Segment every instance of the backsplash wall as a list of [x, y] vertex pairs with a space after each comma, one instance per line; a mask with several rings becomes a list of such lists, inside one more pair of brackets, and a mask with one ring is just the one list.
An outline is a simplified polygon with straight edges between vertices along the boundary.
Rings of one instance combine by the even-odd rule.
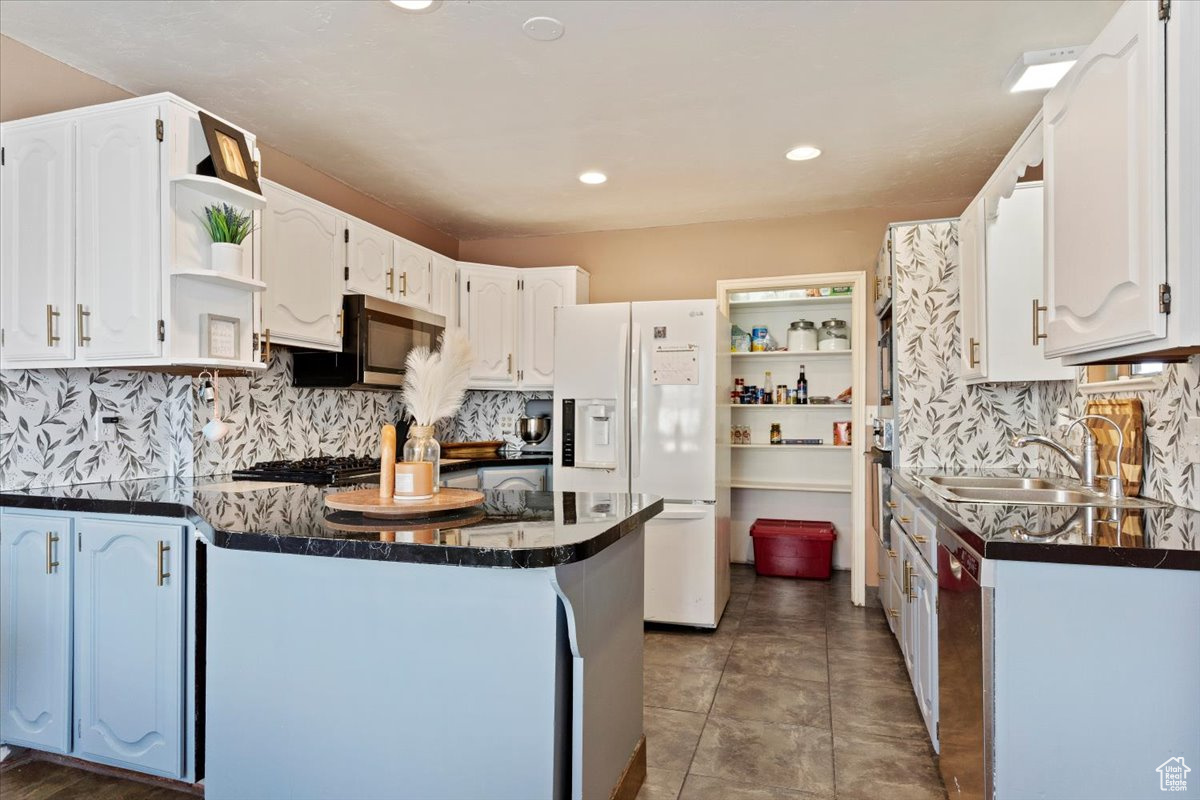
[[[151, 372], [107, 369], [0, 370], [0, 489], [158, 477], [223, 473], [259, 461], [328, 454], [378, 455], [379, 426], [400, 419], [399, 393], [296, 388], [291, 386], [292, 357], [286, 349], [276, 348], [269, 368], [251, 377], [222, 378], [219, 385], [222, 416], [233, 428], [221, 442], [208, 442], [199, 431], [211, 417], [211, 408], [199, 400], [194, 379]], [[525, 399], [549, 394], [470, 391], [459, 415], [438, 427], [444, 441], [500, 439], [499, 419], [502, 415], [522, 416]], [[96, 411], [120, 416], [116, 442], [96, 442], [91, 435]]]
[[[1070, 470], [1057, 455], [1045, 448], [1013, 448], [1009, 442], [1014, 434], [1033, 432], [1060, 437], [1056, 426], [1058, 409], [1067, 408], [1072, 416], [1083, 415], [1088, 399], [1111, 398], [1115, 393], [1084, 395], [1077, 381], [1034, 382], [1022, 384], [965, 384], [960, 375], [961, 355], [958, 332], [959, 284], [956, 222], [944, 221], [899, 226], [895, 231], [894, 345], [897, 362], [899, 465], [911, 468], [961, 468], [1004, 467], [1045, 470], [1062, 473]], [[1124, 397], [1134, 396], [1142, 399], [1146, 431], [1144, 495], [1178, 505], [1200, 509], [1200, 469], [1184, 461], [1181, 450], [1185, 420], [1200, 418], [1200, 357], [1193, 357], [1188, 363], [1168, 365], [1159, 386], [1147, 391], [1119, 393]]]

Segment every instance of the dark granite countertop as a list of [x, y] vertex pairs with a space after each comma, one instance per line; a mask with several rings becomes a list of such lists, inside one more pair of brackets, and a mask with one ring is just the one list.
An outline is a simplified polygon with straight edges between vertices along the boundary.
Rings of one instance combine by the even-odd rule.
[[440, 470], [444, 474], [489, 467], [548, 466], [553, 464], [553, 455], [549, 453], [528, 454], [524, 453], [508, 454], [501, 453], [493, 456], [462, 459], [447, 458], [443, 457]]
[[585, 560], [635, 530], [663, 510], [661, 497], [615, 493], [488, 491], [483, 505], [447, 516], [392, 521], [367, 518], [355, 513], [327, 511], [324, 495], [360, 487], [331, 487], [230, 481], [226, 476], [190, 479], [163, 478], [0, 491], [0, 507], [182, 518], [192, 522], [210, 544], [227, 549], [477, 567], [530, 568], [555, 566]]
[[[894, 483], [905, 492], [921, 496], [925, 508], [936, 515], [939, 521], [981, 558], [1071, 564], [1200, 570], [1200, 511], [1174, 506], [1120, 509], [1110, 518], [1108, 509], [1023, 504], [961, 503], [947, 501], [925, 486], [923, 478], [935, 475], [1033, 476], [1038, 474], [1005, 470], [926, 470], [896, 469], [892, 473]], [[1041, 477], [1061, 477], [1045, 473]]]

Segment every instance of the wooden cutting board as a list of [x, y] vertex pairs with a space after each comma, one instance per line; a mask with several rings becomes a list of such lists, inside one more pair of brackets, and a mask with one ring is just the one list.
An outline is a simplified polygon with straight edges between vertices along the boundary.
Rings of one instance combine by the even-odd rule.
[[369, 517], [396, 518], [431, 515], [471, 507], [483, 503], [484, 495], [480, 492], [466, 489], [442, 488], [431, 500], [415, 501], [398, 501], [379, 497], [378, 486], [365, 489], [331, 494], [325, 497], [325, 506], [336, 510], [357, 512]]
[[[1086, 414], [1096, 414], [1107, 417], [1118, 425], [1124, 435], [1124, 447], [1119, 472], [1122, 477], [1126, 496], [1134, 496], [1140, 494], [1143, 477], [1144, 417], [1141, 400], [1134, 398], [1094, 400], [1087, 402]], [[1089, 419], [1085, 422], [1097, 441], [1097, 473], [1101, 475], [1118, 475], [1117, 452], [1119, 439], [1115, 429], [1103, 421]]]
[[490, 440], [486, 441], [462, 442], [440, 442], [441, 455], [447, 458], [456, 457], [461, 458], [484, 457], [495, 455], [506, 443], [502, 440]]

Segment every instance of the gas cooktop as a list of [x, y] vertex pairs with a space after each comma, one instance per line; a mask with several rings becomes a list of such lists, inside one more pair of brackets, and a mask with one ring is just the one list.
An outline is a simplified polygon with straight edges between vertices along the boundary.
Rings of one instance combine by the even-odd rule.
[[361, 456], [319, 456], [295, 460], [283, 460], [260, 462], [248, 468], [233, 471], [232, 478], [239, 480], [276, 481], [323, 485], [343, 485], [378, 480], [380, 459]]

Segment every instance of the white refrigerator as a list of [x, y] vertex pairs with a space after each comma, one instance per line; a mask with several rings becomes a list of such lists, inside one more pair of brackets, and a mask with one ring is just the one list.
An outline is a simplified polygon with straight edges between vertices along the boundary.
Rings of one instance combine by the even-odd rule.
[[555, 491], [626, 492], [661, 496], [665, 501], [664, 511], [647, 525], [645, 535], [645, 620], [700, 627], [716, 627], [729, 597], [729, 538], [730, 386], [729, 324], [713, 299], [580, 305], [556, 308], [553, 430]]

